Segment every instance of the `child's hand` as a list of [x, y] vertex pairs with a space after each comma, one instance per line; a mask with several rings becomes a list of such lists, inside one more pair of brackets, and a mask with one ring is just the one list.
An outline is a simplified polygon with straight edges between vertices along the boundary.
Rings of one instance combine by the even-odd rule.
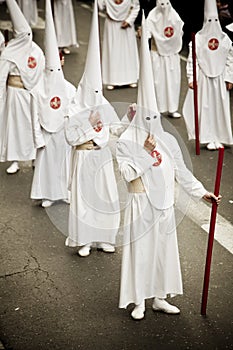
[[156, 142], [153, 135], [148, 135], [147, 139], [145, 140], [144, 147], [146, 150], [147, 151], [150, 153], [153, 151], [156, 145]]
[[89, 122], [91, 123], [92, 127], [96, 126], [98, 123], [99, 122], [101, 121], [99, 112], [97, 111], [91, 111], [89, 118]]
[[212, 193], [211, 192], [207, 192], [203, 197], [203, 199], [209, 203], [217, 202], [215, 203], [218, 205], [219, 205], [221, 201], [222, 196], [221, 195], [217, 196], [216, 196]]
[[136, 103], [132, 103], [128, 108], [127, 113], [128, 120], [131, 122], [133, 119], [136, 113], [136, 107], [137, 107]]
[[131, 26], [130, 25], [128, 22], [124, 21], [123, 21], [121, 25], [122, 30], [123, 29], [125, 29]]
[[226, 82], [226, 87], [228, 91], [232, 89], [233, 88], [233, 84], [229, 82]]

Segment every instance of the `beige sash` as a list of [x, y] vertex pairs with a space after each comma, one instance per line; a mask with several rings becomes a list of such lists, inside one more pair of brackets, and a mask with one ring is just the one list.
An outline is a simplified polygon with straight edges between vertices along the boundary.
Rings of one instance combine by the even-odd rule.
[[141, 177], [139, 177], [129, 183], [129, 192], [132, 193], [141, 193], [145, 192], [145, 188], [141, 179]]
[[7, 85], [12, 87], [25, 89], [25, 88], [22, 81], [20, 76], [16, 75], [9, 75], [7, 81]]
[[90, 141], [88, 141], [83, 144], [79, 145], [74, 148], [77, 150], [93, 150], [94, 148], [94, 144], [92, 140]]

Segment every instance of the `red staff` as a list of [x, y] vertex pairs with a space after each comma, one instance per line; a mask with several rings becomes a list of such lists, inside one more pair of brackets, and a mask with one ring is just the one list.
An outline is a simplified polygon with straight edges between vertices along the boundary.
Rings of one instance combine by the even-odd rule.
[[195, 33], [192, 33], [192, 53], [193, 71], [193, 81], [194, 99], [194, 108], [195, 126], [195, 135], [196, 151], [196, 155], [200, 155], [200, 150], [199, 133], [198, 114], [198, 99], [197, 84], [196, 65], [196, 50]]
[[[206, 260], [205, 271], [203, 288], [202, 299], [201, 311], [201, 315], [206, 315], [207, 300], [208, 296], [208, 291], [210, 275], [211, 262], [213, 245], [216, 219], [217, 211], [217, 205], [216, 201], [213, 201], [212, 206], [211, 217], [210, 221], [209, 234], [207, 251]], [[216, 175], [215, 186], [214, 194], [217, 198], [219, 195], [220, 184], [221, 178], [222, 170], [224, 154], [224, 147], [221, 147], [220, 149], [219, 147], [218, 160]]]

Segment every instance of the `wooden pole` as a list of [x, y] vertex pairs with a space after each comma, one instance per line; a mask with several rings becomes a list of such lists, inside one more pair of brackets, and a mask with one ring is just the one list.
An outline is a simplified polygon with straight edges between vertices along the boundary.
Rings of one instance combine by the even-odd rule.
[[[208, 292], [210, 276], [211, 262], [213, 246], [216, 220], [217, 210], [217, 203], [214, 201], [212, 204], [211, 218], [210, 221], [209, 234], [206, 261], [204, 279], [203, 287], [202, 300], [201, 311], [201, 315], [206, 315]], [[214, 192], [215, 196], [218, 196], [219, 194], [222, 170], [224, 154], [224, 147], [220, 147], [222, 148], [219, 148], [218, 159], [217, 169], [216, 173], [215, 188]]]
[[197, 83], [196, 66], [196, 50], [195, 33], [192, 33], [192, 52], [193, 72], [193, 79], [194, 99], [194, 107], [195, 127], [195, 139], [196, 151], [196, 155], [200, 155], [200, 151], [199, 132], [198, 111], [198, 93], [197, 89], [198, 89]]

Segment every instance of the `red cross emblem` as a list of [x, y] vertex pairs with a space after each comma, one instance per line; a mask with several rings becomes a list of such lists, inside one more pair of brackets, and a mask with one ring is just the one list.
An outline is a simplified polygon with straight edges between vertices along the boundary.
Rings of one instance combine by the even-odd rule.
[[153, 166], [158, 166], [160, 165], [162, 161], [162, 157], [160, 153], [158, 151], [154, 150], [150, 153], [150, 155], [157, 160], [155, 161], [157, 162], [153, 163]]
[[210, 50], [214, 50], [218, 49], [219, 45], [219, 43], [218, 39], [214, 38], [213, 38], [211, 39], [210, 39], [208, 43], [208, 47]]
[[58, 97], [57, 96], [53, 97], [50, 101], [50, 107], [54, 109], [56, 109], [60, 108], [61, 104], [61, 99]]
[[102, 130], [103, 126], [102, 122], [103, 121], [99, 120], [96, 125], [96, 126], [93, 127], [93, 128], [96, 132], [100, 132]]
[[164, 30], [164, 35], [169, 38], [173, 36], [174, 32], [174, 31], [173, 27], [166, 27]]
[[28, 67], [33, 69], [34, 68], [37, 66], [37, 63], [35, 58], [31, 56], [28, 58]]

